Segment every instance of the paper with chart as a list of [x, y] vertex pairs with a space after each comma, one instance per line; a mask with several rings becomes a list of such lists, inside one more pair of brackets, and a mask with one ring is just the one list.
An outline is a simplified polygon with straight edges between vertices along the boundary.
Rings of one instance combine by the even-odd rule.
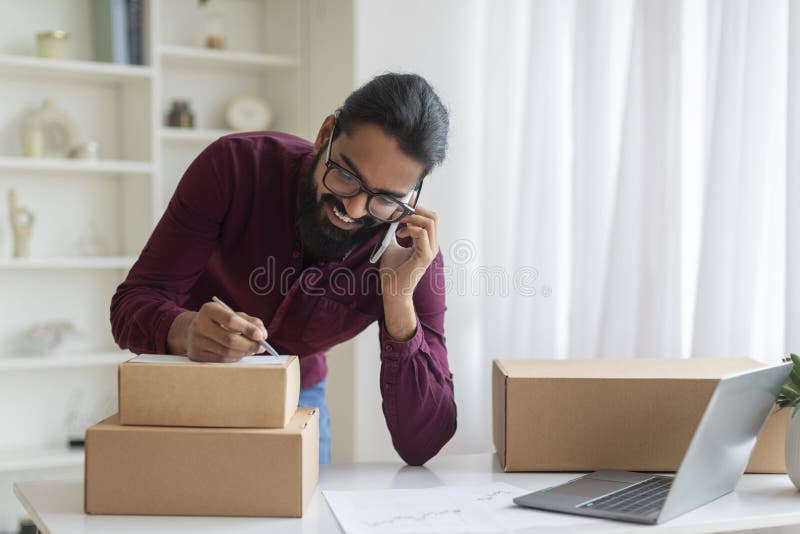
[[340, 491], [324, 490], [323, 494], [342, 528], [347, 534], [404, 533], [507, 532], [512, 530], [542, 526], [563, 526], [583, 524], [594, 520], [577, 516], [539, 511], [514, 505], [512, 499], [531, 491], [504, 483], [494, 483], [474, 486], [444, 486], [420, 489], [398, 489], [363, 491]]
[[214, 365], [225, 365], [246, 364], [250, 365], [257, 364], [261, 365], [266, 364], [284, 364], [288, 358], [285, 355], [277, 357], [266, 355], [246, 356], [237, 362], [228, 363], [208, 362], [195, 362], [184, 356], [172, 355], [161, 355], [143, 354], [128, 361], [131, 363], [189, 364]]

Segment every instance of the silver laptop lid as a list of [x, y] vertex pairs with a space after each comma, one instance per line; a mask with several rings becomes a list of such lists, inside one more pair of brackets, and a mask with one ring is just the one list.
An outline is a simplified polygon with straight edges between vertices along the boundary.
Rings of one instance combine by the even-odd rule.
[[745, 469], [759, 433], [793, 367], [791, 363], [761, 368], [723, 378], [718, 383], [699, 423], [673, 482], [672, 487], [659, 516], [658, 522], [666, 521], [733, 491]]

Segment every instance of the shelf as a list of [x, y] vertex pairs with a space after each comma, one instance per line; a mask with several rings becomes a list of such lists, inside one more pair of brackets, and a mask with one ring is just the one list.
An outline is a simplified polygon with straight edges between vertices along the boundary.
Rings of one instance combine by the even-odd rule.
[[223, 67], [234, 69], [250, 69], [262, 67], [269, 68], [277, 68], [296, 67], [296, 60], [290, 56], [225, 50], [215, 50], [199, 48], [166, 45], [159, 48], [162, 63], [181, 66], [194, 66]]
[[75, 269], [86, 269], [90, 270], [103, 269], [127, 270], [132, 266], [137, 258], [124, 256], [99, 256], [95, 257], [75, 257], [53, 258], [19, 258], [4, 259], [0, 260], [0, 270], [52, 270]]
[[230, 130], [214, 129], [192, 129], [186, 128], [164, 127], [159, 130], [159, 135], [161, 139], [167, 142], [186, 143], [211, 143], [223, 136], [228, 135], [235, 132]]
[[0, 156], [0, 170], [19, 170], [42, 171], [73, 172], [107, 174], [152, 174], [153, 166], [150, 162], [144, 161], [109, 160], [87, 160], [63, 158], [37, 158]]
[[11, 76], [17, 78], [27, 76], [42, 76], [52, 78], [73, 80], [96, 83], [96, 82], [117, 84], [135, 82], [148, 82], [152, 77], [153, 72], [150, 66], [130, 65], [63, 59], [50, 59], [35, 57], [4, 55], [0, 55], [0, 75]]
[[84, 462], [84, 449], [70, 449], [65, 446], [63, 447], [39, 448], [33, 449], [0, 451], [0, 472], [8, 472], [61, 467], [82, 466]]
[[115, 366], [136, 356], [128, 351], [118, 350], [98, 353], [66, 354], [61, 354], [49, 356], [34, 355], [16, 356], [0, 356], [0, 371], [15, 371], [41, 369], [57, 369], [81, 367], [92, 367]]

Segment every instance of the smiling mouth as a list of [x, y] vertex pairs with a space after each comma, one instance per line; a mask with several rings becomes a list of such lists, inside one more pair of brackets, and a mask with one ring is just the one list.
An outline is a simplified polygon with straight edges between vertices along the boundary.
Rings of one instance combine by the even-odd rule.
[[356, 222], [356, 221], [340, 211], [337, 206], [333, 206], [332, 209], [333, 213], [341, 220], [346, 223], [351, 224]]
[[327, 217], [333, 225], [343, 230], [348, 231], [355, 230], [363, 226], [363, 223], [350, 217], [337, 206], [329, 203], [325, 203], [325, 210], [327, 213]]

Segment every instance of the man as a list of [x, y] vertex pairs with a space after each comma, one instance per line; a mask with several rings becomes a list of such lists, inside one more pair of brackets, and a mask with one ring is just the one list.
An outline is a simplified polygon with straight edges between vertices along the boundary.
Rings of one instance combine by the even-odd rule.
[[[436, 214], [416, 204], [425, 176], [444, 159], [449, 123], [447, 111], [429, 84], [417, 75], [386, 74], [377, 77], [350, 95], [337, 113], [325, 119], [313, 144], [290, 135], [268, 131], [228, 135], [208, 146], [186, 170], [162, 218], [132, 269], [111, 300], [111, 324], [116, 343], [134, 352], [183, 354], [196, 361], [232, 362], [261, 351], [257, 342], [265, 338], [282, 354], [299, 354], [301, 370], [301, 404], [320, 407], [320, 462], [329, 461], [329, 422], [324, 401], [326, 369], [325, 350], [354, 336], [377, 319], [380, 327], [380, 384], [385, 418], [397, 453], [409, 464], [420, 465], [435, 455], [456, 431], [456, 411], [443, 331], [445, 304], [442, 288], [443, 262], [438, 243]], [[403, 222], [396, 233], [405, 246], [392, 241], [376, 266], [368, 261], [374, 245], [382, 240], [393, 220]], [[239, 313], [233, 313], [211, 300], [215, 294]]]

